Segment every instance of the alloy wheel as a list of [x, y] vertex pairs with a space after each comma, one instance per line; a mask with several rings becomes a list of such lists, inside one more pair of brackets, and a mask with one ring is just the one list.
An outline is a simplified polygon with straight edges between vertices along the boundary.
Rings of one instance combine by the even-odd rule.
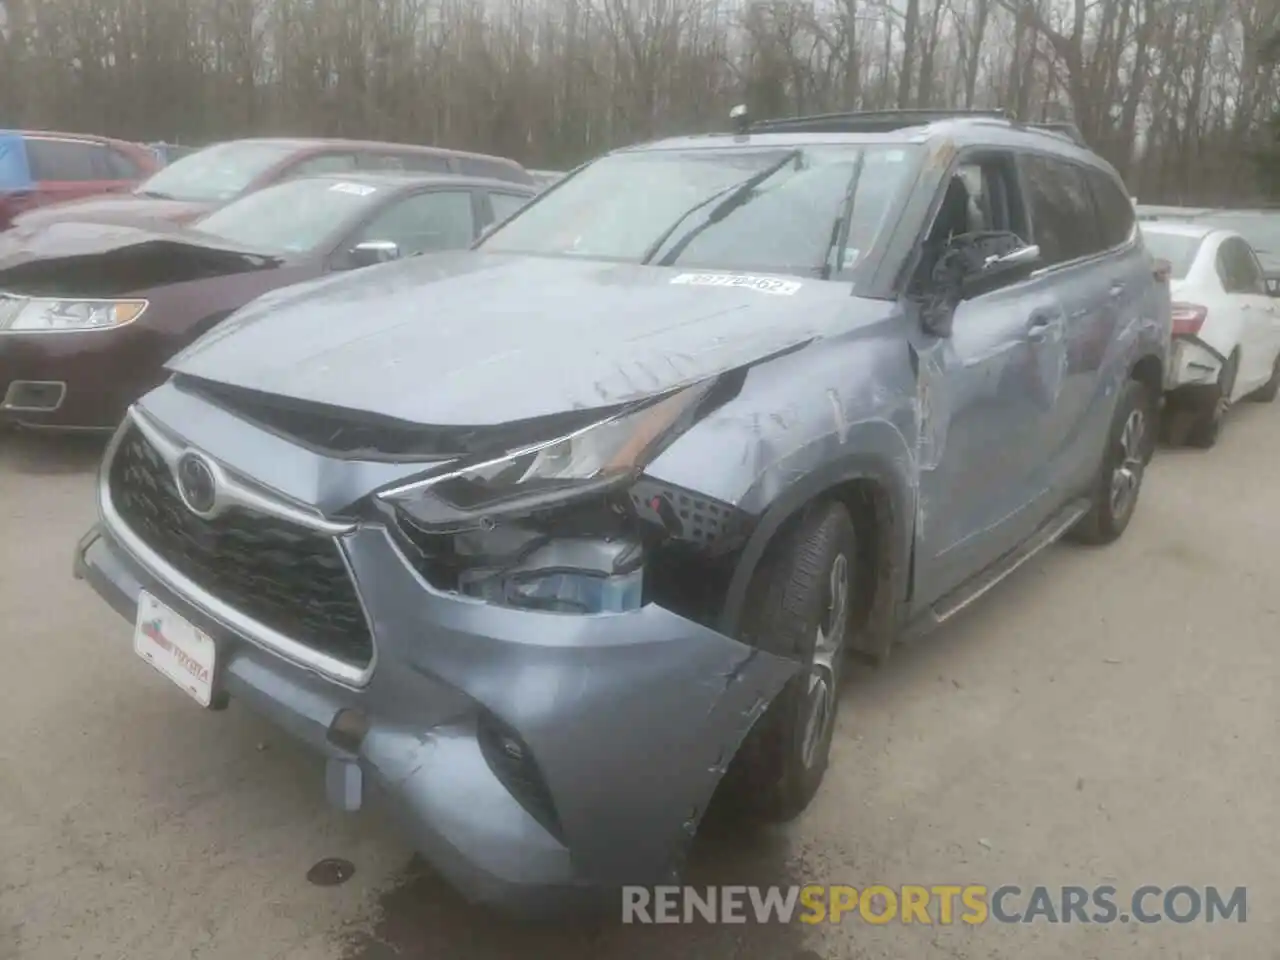
[[1110, 492], [1110, 504], [1113, 517], [1122, 517], [1131, 507], [1137, 495], [1145, 463], [1144, 450], [1147, 429], [1146, 418], [1142, 410], [1134, 408], [1127, 418], [1119, 439], [1119, 450], [1120, 456], [1112, 474]]
[[819, 748], [834, 717], [840, 664], [848, 625], [850, 582], [848, 558], [842, 553], [833, 560], [829, 573], [827, 591], [827, 609], [817, 629], [808, 687], [809, 714], [805, 728], [802, 751], [802, 759], [806, 767], [812, 767], [818, 756]]

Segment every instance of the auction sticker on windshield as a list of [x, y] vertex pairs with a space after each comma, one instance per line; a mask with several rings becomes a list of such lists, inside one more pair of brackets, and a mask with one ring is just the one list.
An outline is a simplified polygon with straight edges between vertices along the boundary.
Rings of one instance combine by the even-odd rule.
[[752, 289], [766, 294], [790, 296], [798, 292], [802, 286], [801, 282], [771, 277], [729, 274], [707, 274], [689, 273], [676, 276], [670, 281], [672, 284], [742, 288]]
[[216, 648], [212, 638], [144, 590], [139, 596], [134, 641], [135, 652], [205, 707], [209, 707], [212, 700], [212, 681], [215, 666]]

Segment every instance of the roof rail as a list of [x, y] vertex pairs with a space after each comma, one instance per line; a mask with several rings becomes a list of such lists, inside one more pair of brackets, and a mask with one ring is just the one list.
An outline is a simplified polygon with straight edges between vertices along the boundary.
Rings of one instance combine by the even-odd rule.
[[889, 131], [951, 119], [976, 118], [1010, 119], [1005, 111], [999, 110], [900, 109], [888, 110], [843, 112], [755, 121], [750, 124], [749, 130], [754, 133], [779, 132], [848, 133]]
[[783, 132], [840, 133], [885, 132], [947, 120], [968, 119], [1002, 122], [1014, 127], [1038, 130], [1059, 135], [1082, 147], [1087, 146], [1074, 123], [1062, 121], [1028, 122], [1019, 121], [1008, 111], [999, 109], [898, 109], [892, 110], [855, 111], [771, 119], [750, 122], [745, 132], [756, 133]]

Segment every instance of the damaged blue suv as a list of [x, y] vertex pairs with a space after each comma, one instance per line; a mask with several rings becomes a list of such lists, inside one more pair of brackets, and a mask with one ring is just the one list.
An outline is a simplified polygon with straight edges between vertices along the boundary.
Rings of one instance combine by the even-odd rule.
[[621, 885], [672, 882], [714, 794], [765, 821], [788, 821], [809, 805], [827, 769], [842, 670], [851, 655], [882, 660], [898, 640], [943, 622], [1062, 535], [1101, 544], [1121, 536], [1133, 515], [1150, 455], [1170, 333], [1169, 292], [1157, 276], [1117, 172], [1066, 134], [990, 116], [894, 112], [745, 123], [734, 133], [669, 140], [612, 152], [565, 177], [466, 251], [415, 258], [273, 292], [241, 310], [169, 362], [170, 379], [133, 406], [108, 447], [98, 484], [99, 523], [79, 543], [75, 571], [134, 626], [133, 650], [207, 709], [238, 699], [324, 754], [331, 801], [352, 810], [375, 790], [399, 813], [416, 847], [468, 897], [522, 913], [593, 900]]

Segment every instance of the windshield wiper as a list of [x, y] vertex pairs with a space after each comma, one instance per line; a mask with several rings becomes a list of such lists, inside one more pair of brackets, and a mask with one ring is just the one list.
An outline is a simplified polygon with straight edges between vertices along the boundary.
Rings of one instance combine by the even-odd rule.
[[724, 219], [727, 215], [751, 200], [757, 187], [783, 169], [803, 156], [803, 150], [797, 149], [789, 152], [777, 162], [759, 171], [728, 190], [727, 195], [724, 190], [702, 202], [684, 214], [646, 251], [641, 263], [648, 264], [681, 224], [694, 212], [723, 194], [725, 198], [710, 212], [705, 220], [682, 238], [658, 263], [662, 266], [670, 266], [688, 246], [705, 230]]
[[856, 194], [864, 166], [865, 152], [860, 150], [840, 205], [840, 210], [833, 222], [829, 240], [819, 272], [820, 279], [828, 280], [833, 272], [837, 272], [843, 269], [843, 260], [851, 228]]

